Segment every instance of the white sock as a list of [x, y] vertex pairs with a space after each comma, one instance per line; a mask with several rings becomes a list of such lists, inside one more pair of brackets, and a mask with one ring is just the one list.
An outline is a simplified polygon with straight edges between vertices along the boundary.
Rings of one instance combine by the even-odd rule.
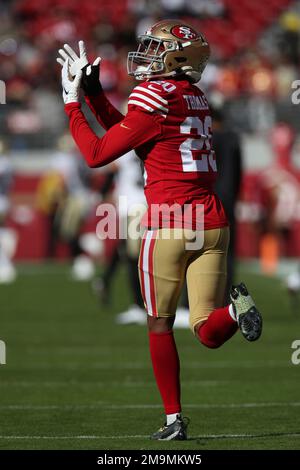
[[235, 310], [232, 304], [229, 304], [229, 313], [231, 317], [234, 321], [237, 321], [235, 313]]
[[168, 414], [166, 415], [167, 421], [167, 425], [169, 425], [176, 421], [177, 417], [180, 417], [181, 415], [181, 413], [175, 413], [173, 414]]

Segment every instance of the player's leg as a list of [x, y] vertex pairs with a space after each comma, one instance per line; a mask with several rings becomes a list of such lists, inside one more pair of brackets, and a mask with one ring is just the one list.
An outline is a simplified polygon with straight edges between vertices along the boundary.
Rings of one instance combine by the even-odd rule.
[[139, 269], [142, 295], [148, 315], [149, 345], [155, 379], [163, 402], [166, 415], [166, 425], [151, 437], [155, 439], [186, 439], [186, 427], [181, 419], [180, 384], [180, 363], [172, 328], [174, 322], [177, 303], [185, 273], [186, 256], [184, 250], [184, 239], [164, 239], [166, 228], [153, 231], [149, 230], [144, 234], [139, 261]]
[[190, 309], [190, 322], [192, 330], [202, 343], [209, 348], [216, 348], [222, 345], [226, 341], [231, 338], [238, 328], [232, 306], [228, 305], [224, 307], [224, 300], [226, 284], [226, 274], [227, 252], [229, 240], [229, 231], [227, 227], [225, 228], [215, 229], [205, 231], [203, 248], [191, 258], [187, 270], [187, 281]]
[[95, 294], [101, 303], [105, 305], [109, 304], [112, 298], [111, 293], [111, 288], [112, 282], [121, 261], [120, 252], [121, 247], [125, 240], [118, 240], [113, 246], [113, 250], [110, 256], [107, 266], [106, 266], [102, 275], [95, 278], [92, 282], [92, 288]]
[[240, 284], [236, 286], [232, 286], [230, 296], [234, 310], [235, 317], [237, 320], [238, 325], [241, 332], [245, 339], [249, 341], [256, 341], [260, 337], [262, 332], [263, 322], [262, 317], [249, 293], [247, 288], [244, 283], [240, 283]]
[[202, 253], [198, 253], [191, 261], [187, 270], [187, 277], [190, 307], [190, 318], [192, 330], [204, 345], [210, 348], [218, 348], [226, 341], [232, 337], [239, 327], [244, 337], [249, 341], [253, 341], [259, 338], [262, 330], [262, 318], [244, 284], [232, 287], [231, 296], [232, 303], [224, 307], [224, 296], [226, 285], [226, 257], [229, 238], [229, 232], [227, 228], [206, 231]]

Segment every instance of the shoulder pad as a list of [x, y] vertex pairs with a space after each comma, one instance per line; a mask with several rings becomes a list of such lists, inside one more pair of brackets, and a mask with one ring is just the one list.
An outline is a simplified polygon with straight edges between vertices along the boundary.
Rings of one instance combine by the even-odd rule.
[[155, 112], [160, 114], [165, 117], [168, 112], [168, 102], [165, 96], [166, 93], [160, 83], [154, 82], [145, 82], [135, 87], [129, 97], [128, 103], [129, 107], [133, 106], [139, 108], [143, 110], [151, 113]]

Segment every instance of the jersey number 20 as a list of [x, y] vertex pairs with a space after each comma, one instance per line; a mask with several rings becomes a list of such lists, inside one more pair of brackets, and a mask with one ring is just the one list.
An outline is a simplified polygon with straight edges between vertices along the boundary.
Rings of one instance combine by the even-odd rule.
[[[184, 122], [181, 124], [180, 129], [181, 134], [190, 134], [192, 129], [196, 129], [198, 134], [193, 137], [187, 138], [179, 147], [181, 154], [183, 172], [209, 172], [210, 169], [216, 173], [217, 169], [214, 152], [211, 148], [211, 131], [212, 121], [210, 116], [205, 117], [204, 122], [197, 116], [190, 117], [186, 118]], [[198, 159], [193, 157], [193, 151], [201, 151], [201, 155]]]

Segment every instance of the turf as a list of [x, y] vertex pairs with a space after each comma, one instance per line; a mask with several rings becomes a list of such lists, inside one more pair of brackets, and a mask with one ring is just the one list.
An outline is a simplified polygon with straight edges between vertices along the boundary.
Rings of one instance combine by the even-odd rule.
[[114, 314], [126, 308], [130, 301], [125, 274], [121, 271], [116, 280], [111, 309], [100, 308], [92, 294], [88, 283], [76, 283], [70, 279], [68, 268], [60, 265], [22, 266], [16, 284], [0, 287], [1, 303], [0, 337], [7, 344], [7, 365], [0, 365], [0, 449], [283, 449], [300, 449], [299, 395], [300, 381], [300, 366], [291, 364], [292, 342], [300, 337], [300, 316], [290, 311], [287, 295], [279, 280], [249, 273], [244, 265], [239, 275], [246, 281], [264, 315], [264, 334], [259, 342], [249, 344], [238, 334], [219, 350], [209, 350], [200, 345], [188, 330], [177, 330], [176, 334], [182, 367], [182, 389], [184, 414], [190, 417], [189, 440], [185, 442], [153, 442], [147, 437], [163, 423], [163, 413], [150, 368], [145, 327], [135, 326], [117, 326], [114, 322]]

